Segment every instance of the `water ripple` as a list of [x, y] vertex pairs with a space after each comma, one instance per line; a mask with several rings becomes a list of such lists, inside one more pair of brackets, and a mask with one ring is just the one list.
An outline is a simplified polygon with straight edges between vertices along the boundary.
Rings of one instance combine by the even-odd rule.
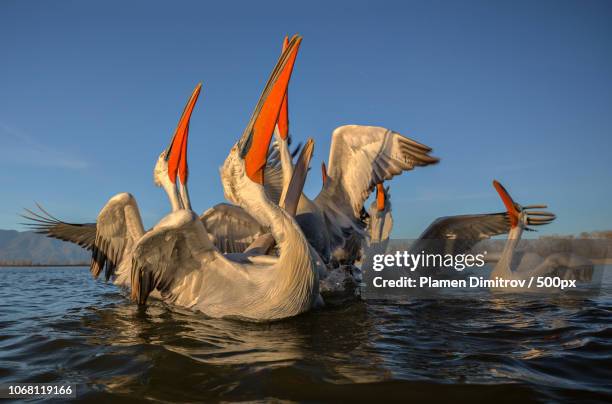
[[399, 304], [363, 302], [306, 314], [287, 321], [268, 324], [255, 324], [213, 319], [155, 302], [144, 310], [130, 303], [117, 287], [92, 280], [86, 268], [0, 269], [0, 382], [69, 382], [78, 384], [78, 401], [243, 401], [269, 399], [296, 401], [348, 400], [431, 400], [516, 402], [521, 401], [565, 401], [576, 400], [609, 401], [612, 393], [612, 328], [610, 284], [599, 297], [558, 300], [532, 300], [511, 297], [480, 296], [470, 300], [413, 300]]

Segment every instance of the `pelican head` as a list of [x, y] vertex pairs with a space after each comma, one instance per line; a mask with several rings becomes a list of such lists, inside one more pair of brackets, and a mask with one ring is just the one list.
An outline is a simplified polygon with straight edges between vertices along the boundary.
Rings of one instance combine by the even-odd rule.
[[392, 229], [393, 223], [391, 212], [391, 205], [390, 200], [389, 187], [385, 188], [383, 182], [376, 184], [376, 197], [370, 207], [367, 225], [369, 229], [371, 243], [378, 243], [383, 242], [388, 239]]
[[556, 217], [553, 213], [542, 211], [537, 211], [532, 209], [546, 209], [548, 205], [532, 205], [522, 206], [514, 201], [508, 192], [502, 184], [495, 180], [494, 179], [493, 185], [500, 196], [508, 212], [511, 228], [519, 227], [529, 231], [535, 231], [527, 226], [537, 226], [551, 223]]
[[234, 182], [241, 181], [245, 178], [254, 183], [262, 185], [264, 180], [263, 174], [271, 141], [282, 105], [302, 38], [294, 35], [283, 52], [270, 77], [247, 126], [241, 137], [232, 149], [221, 170], [226, 198], [233, 202], [238, 203]]
[[[169, 196], [173, 211], [181, 209], [191, 209], [190, 201], [187, 189], [188, 172], [187, 159], [187, 149], [190, 118], [202, 87], [201, 82], [195, 88], [183, 112], [170, 144], [160, 155], [154, 169], [154, 181], [156, 185], [163, 188]], [[177, 184], [177, 175], [179, 179], [179, 184]]]

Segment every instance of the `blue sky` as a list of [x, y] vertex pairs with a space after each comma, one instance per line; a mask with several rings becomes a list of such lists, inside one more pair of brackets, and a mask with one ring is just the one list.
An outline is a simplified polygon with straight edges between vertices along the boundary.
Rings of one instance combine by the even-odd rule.
[[391, 181], [396, 237], [417, 236], [434, 218], [446, 215], [504, 210], [490, 182], [498, 178], [520, 203], [546, 203], [559, 217], [541, 233], [569, 233], [612, 228], [612, 159], [612, 4], [608, 1], [497, 1], [299, 2], [0, 1], [0, 136], [2, 156], [0, 160], [0, 228], [21, 229], [17, 212], [38, 200], [54, 214], [69, 221], [92, 221], [110, 196], [127, 190], [136, 196], [146, 225], [153, 225], [170, 210], [166, 196], [152, 184], [152, 170], [157, 157], [168, 142], [191, 90], [200, 80], [204, 87], [191, 122], [189, 159], [191, 196], [195, 211], [202, 211], [224, 199], [217, 170], [243, 129], [279, 53], [284, 34], [300, 33], [304, 38], [290, 88], [290, 130], [297, 140], [312, 136], [317, 144], [306, 193], [315, 196], [321, 185], [318, 166], [327, 157], [332, 129], [343, 124], [366, 124], [386, 126], [432, 147], [442, 163], [407, 173]]

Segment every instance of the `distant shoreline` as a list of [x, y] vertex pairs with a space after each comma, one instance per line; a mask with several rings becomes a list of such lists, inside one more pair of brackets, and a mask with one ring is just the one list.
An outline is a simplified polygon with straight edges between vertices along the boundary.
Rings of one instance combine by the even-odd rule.
[[0, 267], [34, 267], [38, 268], [53, 267], [86, 267], [90, 265], [88, 263], [70, 264], [8, 264], [0, 263]]

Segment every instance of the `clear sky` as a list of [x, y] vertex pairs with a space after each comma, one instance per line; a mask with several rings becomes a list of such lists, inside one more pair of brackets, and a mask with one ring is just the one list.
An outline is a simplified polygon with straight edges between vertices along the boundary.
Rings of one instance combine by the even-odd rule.
[[238, 139], [277, 58], [284, 34], [300, 33], [304, 37], [290, 88], [290, 130], [297, 140], [312, 136], [317, 144], [306, 192], [313, 197], [322, 186], [318, 166], [328, 155], [331, 131], [342, 124], [383, 125], [432, 147], [442, 163], [398, 176], [391, 183], [396, 238], [416, 236], [437, 216], [504, 210], [490, 182], [498, 178], [521, 204], [546, 202], [559, 218], [541, 233], [571, 233], [612, 228], [612, 1], [347, 1], [343, 2], [151, 1], [6, 1], [0, 1], [0, 229], [22, 229], [17, 213], [39, 201], [54, 214], [68, 221], [92, 221], [111, 195], [127, 190], [136, 196], [146, 225], [153, 225], [170, 210], [166, 195], [152, 183], [152, 169], [159, 154], [168, 143], [190, 92], [200, 80], [204, 87], [191, 121], [189, 160], [191, 198], [198, 213], [223, 200], [218, 170], [233, 143]]

